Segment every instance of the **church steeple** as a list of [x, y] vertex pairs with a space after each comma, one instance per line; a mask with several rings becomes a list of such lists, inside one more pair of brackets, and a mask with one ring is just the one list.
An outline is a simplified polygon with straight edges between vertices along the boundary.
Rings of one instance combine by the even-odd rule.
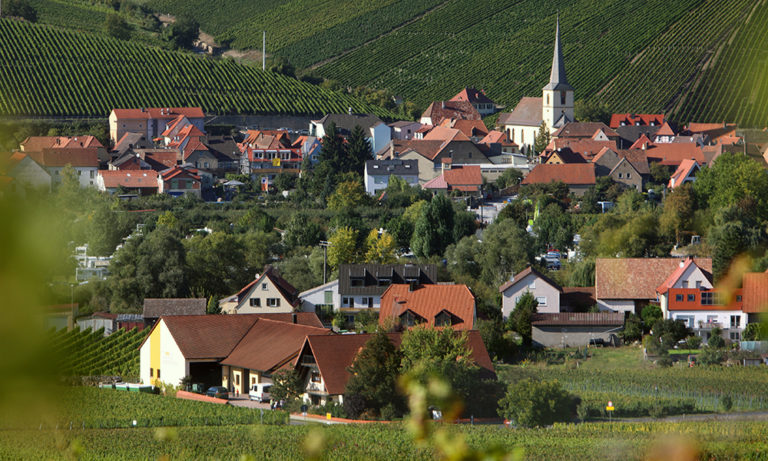
[[559, 19], [559, 15], [557, 19], [554, 53], [549, 83], [542, 89], [542, 119], [552, 133], [566, 124], [575, 120], [574, 113], [574, 89], [567, 81], [560, 38]]
[[560, 43], [559, 15], [557, 19], [554, 53], [551, 71], [550, 80], [548, 84], [544, 89], [555, 90], [573, 90], [573, 88], [568, 84], [563, 60], [561, 42]]

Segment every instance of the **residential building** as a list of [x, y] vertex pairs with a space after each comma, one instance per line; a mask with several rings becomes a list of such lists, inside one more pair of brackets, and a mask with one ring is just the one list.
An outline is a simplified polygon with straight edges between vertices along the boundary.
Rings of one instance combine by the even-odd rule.
[[684, 160], [694, 159], [700, 164], [706, 163], [706, 159], [702, 147], [694, 142], [653, 143], [645, 136], [641, 136], [629, 149], [644, 149], [649, 163], [659, 162], [663, 165], [677, 168]]
[[595, 166], [595, 173], [597, 177], [610, 176], [614, 182], [621, 183], [634, 188], [639, 191], [643, 190], [645, 183], [650, 179], [650, 168], [645, 151], [641, 149], [632, 149], [626, 150], [605, 148], [598, 153], [592, 160]]
[[319, 317], [323, 310], [332, 312], [338, 310], [341, 306], [341, 298], [339, 292], [339, 280], [337, 279], [319, 286], [311, 288], [299, 294], [301, 301], [301, 310], [304, 312], [315, 312]]
[[422, 124], [418, 122], [406, 121], [396, 121], [388, 125], [390, 128], [392, 133], [391, 135], [391, 139], [405, 140], [409, 140], [414, 139], [415, 134], [422, 126]]
[[694, 182], [696, 175], [700, 169], [699, 163], [694, 159], [687, 159], [682, 161], [675, 171], [672, 174], [668, 183], [668, 188], [672, 189], [688, 182]]
[[615, 129], [626, 126], [632, 126], [645, 127], [649, 126], [654, 127], [661, 127], [666, 121], [665, 114], [643, 114], [621, 113], [619, 114], [612, 114], [609, 126], [610, 128]]
[[[346, 385], [351, 375], [349, 369], [357, 355], [371, 337], [371, 334], [357, 334], [355, 335], [313, 335], [307, 336], [296, 361], [295, 369], [299, 372], [304, 392], [301, 396], [306, 403], [314, 405], [324, 405], [330, 402], [342, 404]], [[472, 359], [484, 372], [482, 376], [495, 377], [494, 367], [478, 330], [471, 330], [466, 332]], [[387, 333], [388, 337], [395, 347], [399, 349], [402, 339], [402, 333]]]
[[346, 138], [352, 133], [356, 126], [360, 126], [366, 134], [374, 155], [385, 147], [392, 140], [390, 127], [376, 116], [369, 114], [354, 114], [350, 112], [347, 114], [329, 114], [318, 120], [311, 121], [309, 127], [310, 135], [319, 138], [325, 136], [327, 130], [332, 123], [336, 124], [337, 134]]
[[377, 195], [388, 186], [390, 177], [394, 176], [403, 180], [408, 184], [412, 186], [419, 186], [419, 180], [418, 162], [415, 160], [406, 160], [396, 159], [394, 160], [369, 160], [365, 162], [364, 179], [364, 183], [367, 194]]
[[73, 168], [76, 178], [82, 187], [94, 186], [99, 168], [99, 160], [96, 148], [45, 148], [39, 152], [28, 152], [27, 155], [48, 172], [51, 178], [51, 184], [55, 186], [62, 182], [62, 170], [69, 165]]
[[475, 108], [470, 101], [448, 100], [450, 101], [436, 101], [431, 103], [423, 113], [419, 121], [422, 125], [435, 126], [439, 125], [445, 120], [449, 120], [453, 119], [460, 120], [482, 120], [482, 116]]
[[386, 329], [396, 324], [408, 328], [418, 325], [424, 325], [432, 327], [448, 327], [458, 330], [471, 330], [475, 328], [477, 318], [475, 301], [475, 297], [469, 288], [463, 284], [433, 284], [429, 285], [391, 284], [381, 296], [381, 305], [379, 319], [379, 325]]
[[271, 266], [267, 266], [261, 275], [238, 292], [233, 299], [226, 298], [220, 304], [223, 313], [229, 314], [276, 313], [291, 313], [299, 310], [300, 302], [299, 293], [290, 283], [280, 276], [276, 269]]
[[429, 181], [422, 186], [425, 189], [435, 192], [449, 193], [455, 191], [475, 195], [480, 195], [483, 183], [483, 178], [480, 165], [452, 165], [449, 163], [443, 163], [443, 173], [439, 176]]
[[34, 136], [26, 138], [20, 145], [20, 150], [26, 154], [34, 153], [38, 154], [48, 149], [82, 149], [95, 152], [99, 162], [102, 165], [106, 164], [111, 158], [106, 149], [97, 138], [91, 135], [69, 137], [63, 136]]
[[112, 149], [112, 153], [114, 157], [119, 157], [127, 153], [132, 152], [136, 149], [150, 149], [154, 147], [153, 143], [149, 140], [147, 138], [145, 133], [126, 132], [115, 144]]
[[582, 196], [588, 188], [595, 185], [595, 169], [593, 164], [589, 163], [573, 163], [571, 164], [542, 164], [536, 165], [533, 169], [522, 181], [521, 185], [538, 184], [546, 184], [558, 181], [565, 183], [569, 188], [570, 192], [578, 196]]
[[689, 287], [691, 288], [670, 288], [665, 291], [665, 318], [682, 321], [697, 335], [702, 337], [704, 341], [708, 340], [714, 328], [721, 328], [724, 339], [739, 341], [748, 321], [748, 314], [743, 309], [743, 290], [739, 289], [729, 295], [720, 290]]
[[108, 192], [111, 194], [117, 193], [122, 190], [126, 193], [135, 194], [141, 196], [152, 195], [157, 193], [159, 188], [158, 179], [160, 175], [156, 172], [152, 170], [129, 169], [127, 170], [99, 170], [96, 182], [96, 187], [101, 191]]
[[167, 316], [182, 315], [206, 315], [206, 310], [207, 302], [205, 298], [145, 298], [143, 304], [143, 311], [142, 316], [146, 325], [149, 327], [153, 326], [159, 318]]
[[620, 138], [619, 134], [613, 129], [601, 122], [570, 122], [552, 133], [552, 139], [570, 138], [606, 141], [608, 140], [616, 141]]
[[201, 178], [197, 170], [186, 168], [187, 167], [174, 166], [174, 167], [163, 171], [159, 174], [157, 183], [159, 193], [163, 193], [177, 197], [189, 194], [196, 195], [199, 199], [201, 196]]
[[449, 100], [452, 101], [469, 101], [481, 116], [491, 115], [492, 114], [503, 108], [503, 106], [499, 106], [486, 95], [484, 90], [478, 90], [474, 88], [466, 87]]
[[27, 188], [51, 191], [51, 174], [26, 154], [19, 152], [15, 152], [6, 160], [0, 160], [0, 170], [13, 179], [12, 188], [16, 193], [23, 193]]
[[538, 303], [537, 308], [538, 313], [552, 313], [576, 311], [585, 311], [596, 304], [593, 287], [563, 287], [531, 266], [529, 266], [519, 273], [512, 276], [509, 281], [504, 284], [498, 289], [502, 296], [502, 316], [507, 319], [513, 311], [521, 297], [526, 293], [530, 293]]
[[[648, 303], [658, 303], [660, 299], [657, 290], [671, 275], [678, 271], [681, 263], [687, 262], [680, 258], [597, 258], [595, 264], [595, 297], [600, 310], [607, 311], [639, 313]], [[691, 261], [704, 273], [712, 273], [712, 258], [695, 258]], [[690, 279], [680, 278], [681, 288], [685, 280], [689, 287], [696, 287], [696, 283], [700, 281], [700, 286], [705, 286], [705, 278], [699, 275]]]
[[585, 312], [563, 312], [561, 313], [539, 313], [534, 315], [531, 320], [532, 328], [532, 339], [534, 346], [552, 348], [563, 347], [579, 347], [597, 343], [619, 345], [620, 341], [618, 334], [623, 328], [624, 322], [624, 314], [620, 312], [601, 312], [597, 313]]
[[347, 313], [349, 321], [354, 321], [354, 316], [362, 310], [369, 309], [378, 310], [381, 306], [381, 296], [391, 284], [404, 284], [423, 285], [437, 283], [437, 267], [433, 264], [422, 265], [404, 264], [342, 264], [339, 268], [339, 294], [341, 298], [341, 311]]
[[180, 116], [183, 116], [200, 131], [204, 131], [204, 113], [200, 107], [174, 107], [172, 108], [148, 108], [126, 109], [113, 109], [109, 116], [110, 140], [115, 145], [127, 132], [142, 133], [148, 140], [152, 140], [162, 135], [166, 131], [168, 123], [176, 119]]

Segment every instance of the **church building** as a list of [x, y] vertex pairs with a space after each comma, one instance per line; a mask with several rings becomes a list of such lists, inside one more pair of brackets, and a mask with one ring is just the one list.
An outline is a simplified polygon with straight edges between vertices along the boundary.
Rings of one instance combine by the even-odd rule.
[[543, 121], [551, 133], [562, 127], [569, 122], [575, 121], [574, 112], [574, 89], [567, 81], [562, 52], [558, 19], [556, 27], [556, 34], [553, 61], [549, 83], [542, 90], [542, 97], [523, 97], [512, 112], [502, 113], [499, 118], [498, 124], [507, 134], [510, 140], [520, 146], [522, 151], [527, 154], [532, 153], [535, 140]]

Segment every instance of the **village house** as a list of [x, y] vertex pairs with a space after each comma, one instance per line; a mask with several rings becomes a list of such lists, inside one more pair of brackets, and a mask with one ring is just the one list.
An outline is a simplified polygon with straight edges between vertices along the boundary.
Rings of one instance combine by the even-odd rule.
[[525, 185], [534, 184], [547, 184], [558, 181], [565, 183], [569, 188], [569, 192], [577, 196], [582, 196], [588, 188], [595, 185], [595, 169], [593, 164], [589, 163], [571, 163], [567, 164], [542, 164], [536, 165], [533, 169], [523, 180], [521, 184]]
[[381, 305], [379, 319], [379, 325], [385, 329], [394, 325], [399, 325], [408, 328], [421, 324], [432, 327], [450, 327], [456, 330], [470, 330], [475, 329], [477, 319], [475, 297], [469, 288], [463, 284], [435, 284], [429, 285], [391, 284], [381, 296]]
[[62, 181], [62, 170], [69, 165], [73, 168], [76, 178], [82, 187], [94, 186], [99, 168], [99, 160], [96, 148], [45, 148], [41, 151], [37, 152], [31, 151], [26, 153], [30, 158], [47, 171], [51, 178], [51, 183], [54, 187]]
[[316, 313], [319, 317], [324, 310], [330, 313], [338, 310], [341, 306], [341, 298], [339, 292], [339, 281], [337, 279], [309, 289], [299, 294], [301, 302], [301, 311]]
[[443, 171], [441, 175], [429, 181], [422, 186], [425, 189], [436, 193], [440, 192], [445, 193], [456, 191], [466, 194], [473, 195], [481, 195], [481, 191], [483, 183], [483, 178], [480, 165], [452, 165], [447, 160], [443, 165]]
[[598, 153], [592, 160], [595, 166], [595, 173], [597, 177], [610, 176], [614, 182], [624, 184], [641, 192], [645, 184], [650, 178], [650, 168], [647, 157], [644, 150], [640, 149], [630, 149], [626, 150], [605, 148]]
[[[355, 335], [313, 335], [307, 336], [297, 358], [295, 368], [298, 372], [302, 383], [303, 394], [302, 398], [307, 404], [322, 405], [332, 402], [343, 405], [346, 385], [351, 375], [349, 369], [357, 355], [371, 337], [371, 334], [357, 334]], [[466, 331], [469, 349], [472, 353], [472, 360], [482, 369], [484, 377], [495, 377], [494, 367], [478, 330], [474, 330]], [[396, 348], [400, 348], [402, 333], [387, 333], [388, 337]]]
[[595, 304], [593, 287], [563, 287], [531, 266], [529, 266], [519, 273], [514, 275], [498, 288], [502, 296], [502, 316], [506, 319], [512, 313], [521, 297], [526, 293], [530, 293], [538, 303], [537, 308], [537, 313], [554, 313], [581, 310], [586, 310]]
[[224, 299], [220, 303], [221, 311], [226, 314], [277, 313], [291, 313], [297, 311], [300, 304], [299, 293], [290, 283], [280, 276], [276, 269], [271, 266], [266, 266], [264, 271], [235, 295]]
[[111, 143], [115, 144], [128, 132], [139, 133], [143, 134], [147, 140], [154, 140], [167, 130], [168, 124], [182, 115], [200, 131], [204, 131], [204, 113], [200, 107], [174, 107], [172, 108], [148, 108], [126, 109], [113, 109], [109, 116], [109, 126]]
[[406, 121], [396, 121], [388, 125], [391, 130], [391, 139], [406, 140], [410, 140], [414, 138], [415, 134], [422, 126], [422, 124], [418, 122]]
[[107, 192], [113, 194], [120, 192], [142, 196], [157, 194], [159, 186], [158, 182], [160, 175], [156, 172], [152, 170], [140, 170], [129, 169], [127, 170], [99, 170], [96, 183], [97, 189], [103, 192]]
[[532, 329], [532, 341], [534, 346], [551, 348], [578, 347], [601, 344], [618, 346], [621, 342], [618, 333], [623, 329], [625, 318], [622, 312], [562, 312], [554, 313], [535, 314], [531, 319]]
[[20, 152], [16, 152], [11, 155], [7, 159], [0, 161], [0, 170], [13, 180], [11, 184], [11, 188], [13, 192], [23, 195], [26, 189], [51, 190], [51, 174], [26, 154]]
[[326, 131], [333, 122], [336, 126], [337, 134], [346, 138], [352, 133], [356, 126], [360, 126], [366, 134], [374, 155], [385, 147], [392, 139], [390, 128], [380, 119], [377, 116], [369, 114], [353, 114], [351, 111], [347, 114], [329, 114], [318, 120], [311, 120], [309, 128], [310, 136], [321, 138], [326, 135]]
[[694, 159], [685, 159], [680, 164], [670, 177], [670, 179], [667, 186], [670, 190], [689, 182], [694, 182], [696, 178], [695, 177], [700, 169], [699, 163]]
[[419, 121], [424, 126], [435, 126], [439, 125], [445, 120], [482, 120], [482, 116], [475, 108], [470, 101], [450, 100], [448, 101], [436, 101], [431, 103], [423, 113]]
[[207, 302], [205, 298], [145, 298], [143, 304], [143, 309], [142, 316], [146, 325], [150, 328], [156, 323], [158, 319], [165, 316], [182, 315], [206, 315], [206, 310]]
[[404, 180], [409, 186], [419, 186], [419, 181], [418, 160], [408, 160], [396, 159], [394, 160], [369, 160], [365, 162], [364, 179], [364, 183], [367, 194], [377, 195], [388, 186], [390, 177], [394, 176]]
[[477, 111], [483, 117], [494, 113], [503, 108], [503, 106], [499, 106], [486, 95], [484, 90], [478, 90], [474, 88], [466, 87], [448, 101], [468, 101]]
[[159, 193], [164, 193], [176, 197], [182, 196], [188, 194], [194, 195], [200, 198], [202, 185], [201, 178], [196, 170], [178, 166], [162, 171], [158, 176], [157, 181]]

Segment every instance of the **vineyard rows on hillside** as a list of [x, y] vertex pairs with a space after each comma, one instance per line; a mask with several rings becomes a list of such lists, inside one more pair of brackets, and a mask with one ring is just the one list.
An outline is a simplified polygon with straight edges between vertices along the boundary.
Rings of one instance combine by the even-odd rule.
[[230, 60], [217, 60], [186, 53], [173, 52], [94, 35], [71, 32], [2, 18], [0, 22], [0, 115], [64, 115], [107, 116], [112, 108], [125, 107], [201, 106], [206, 113], [267, 114], [317, 114], [346, 112], [350, 107], [357, 112], [372, 112], [386, 117], [392, 115], [382, 109], [367, 105], [349, 96], [327, 90], [274, 73], [238, 64]]
[[[742, 23], [751, 9], [754, 2], [750, 0], [713, 0], [705, 2], [699, 7], [686, 14], [665, 33], [654, 39], [638, 58], [628, 65], [597, 98], [619, 113], [629, 111], [645, 113], [667, 112], [701, 71], [701, 67], [714, 53], [719, 45], [725, 42], [732, 31]], [[688, 115], [708, 121], [705, 113], [693, 113]], [[734, 80], [726, 78], [723, 82], [730, 86]]]
[[699, 85], [686, 95], [681, 108], [675, 115], [682, 120], [718, 122], [725, 121], [737, 121], [741, 126], [764, 127], [768, 121], [768, 10], [765, 0], [761, 0], [753, 7], [749, 5], [751, 14], [746, 22], [743, 12], [733, 26], [738, 29], [732, 40], [725, 41], [721, 51], [712, 64], [704, 72]]
[[105, 337], [102, 329], [94, 331], [90, 329], [81, 330], [75, 329], [67, 332], [63, 329], [51, 334], [48, 339], [49, 349], [55, 353], [57, 358], [57, 371], [66, 376], [94, 376], [115, 375], [122, 376], [126, 379], [139, 377], [139, 346], [148, 332], [135, 329], [129, 331], [121, 329]]

